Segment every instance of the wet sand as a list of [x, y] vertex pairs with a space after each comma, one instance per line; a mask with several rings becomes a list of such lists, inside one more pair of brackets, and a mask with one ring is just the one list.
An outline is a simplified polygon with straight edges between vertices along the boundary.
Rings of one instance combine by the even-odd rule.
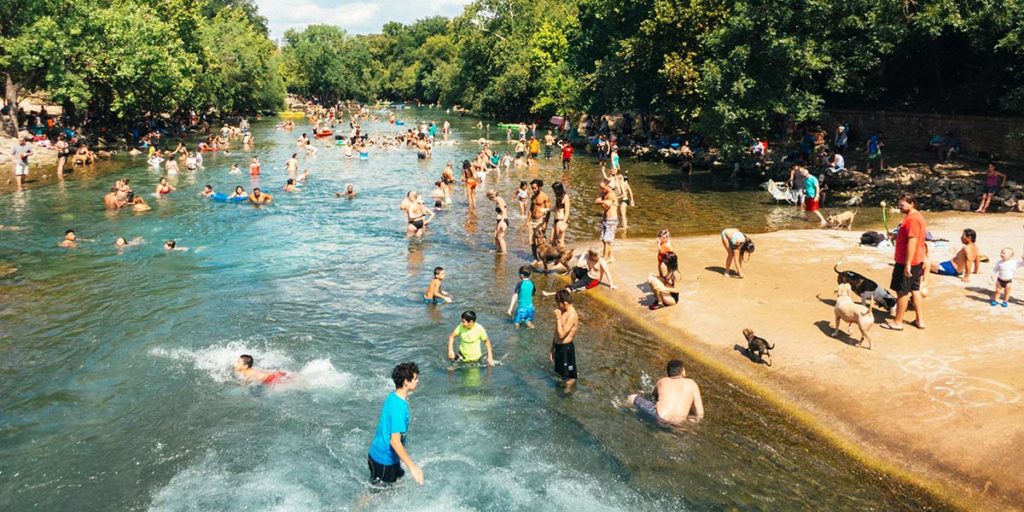
[[[865, 463], [921, 485], [953, 504], [968, 509], [1020, 509], [1024, 503], [1024, 458], [1019, 456], [1024, 438], [1024, 374], [1020, 371], [1024, 353], [1024, 290], [1018, 291], [1009, 308], [990, 306], [991, 270], [1002, 247], [1013, 247], [1019, 258], [1024, 240], [1024, 215], [1020, 214], [924, 213], [934, 237], [950, 239], [949, 246], [932, 248], [932, 258], [947, 259], [960, 249], [959, 232], [967, 226], [978, 231], [980, 253], [991, 257], [965, 287], [958, 278], [931, 274], [926, 281], [930, 294], [925, 304], [925, 330], [908, 324], [902, 333], [880, 328], [888, 314], [876, 308], [872, 350], [857, 347], [858, 330], [832, 338], [836, 261], [842, 270], [854, 270], [888, 288], [893, 251], [859, 245], [859, 236], [868, 226], [856, 226], [853, 231], [795, 230], [753, 235], [758, 249], [745, 267], [745, 279], [723, 276], [725, 252], [718, 235], [672, 239], [683, 274], [681, 304], [651, 312], [646, 306], [654, 299], [645, 283], [649, 272], [656, 272], [656, 240], [648, 239], [617, 240], [612, 267], [618, 291], [603, 288], [592, 296], [643, 324], [690, 357], [699, 358], [783, 408]], [[752, 362], [740, 349], [747, 344], [740, 331], [748, 327], [775, 345], [772, 368]], [[714, 396], [705, 397], [705, 406], [713, 420]], [[1024, 271], [1014, 283], [1024, 287]]]

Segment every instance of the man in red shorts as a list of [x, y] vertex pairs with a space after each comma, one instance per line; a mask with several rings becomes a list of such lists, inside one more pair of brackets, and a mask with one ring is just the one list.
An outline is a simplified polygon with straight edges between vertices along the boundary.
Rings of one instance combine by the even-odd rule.
[[805, 211], [812, 212], [819, 218], [821, 227], [827, 226], [827, 223], [819, 209], [820, 189], [820, 184], [818, 179], [810, 173], [809, 169], [801, 167], [799, 171], [804, 178], [804, 190], [806, 195], [805, 206]]
[[267, 385], [280, 383], [287, 378], [287, 373], [283, 371], [266, 371], [253, 368], [254, 360], [252, 356], [247, 354], [242, 354], [236, 361], [234, 368], [235, 372], [239, 375], [243, 383], [248, 384], [258, 384]]

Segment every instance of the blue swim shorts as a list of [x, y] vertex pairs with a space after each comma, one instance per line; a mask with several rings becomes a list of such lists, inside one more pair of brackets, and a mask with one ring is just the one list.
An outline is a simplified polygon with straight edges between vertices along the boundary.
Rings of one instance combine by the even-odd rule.
[[939, 264], [939, 271], [937, 272], [939, 275], [954, 276], [959, 276], [960, 274], [956, 270], [950, 259]]
[[514, 324], [521, 324], [530, 321], [531, 323], [534, 319], [534, 308], [530, 308], [518, 307], [514, 320]]

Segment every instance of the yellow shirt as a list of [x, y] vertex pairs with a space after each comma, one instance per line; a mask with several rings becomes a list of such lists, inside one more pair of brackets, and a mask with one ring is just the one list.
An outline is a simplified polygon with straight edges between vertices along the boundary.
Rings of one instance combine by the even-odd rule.
[[463, 361], [469, 362], [480, 361], [482, 354], [481, 343], [487, 338], [487, 334], [484, 328], [478, 323], [474, 323], [473, 328], [467, 328], [461, 324], [456, 328], [456, 333], [460, 341], [459, 348], [459, 352]]

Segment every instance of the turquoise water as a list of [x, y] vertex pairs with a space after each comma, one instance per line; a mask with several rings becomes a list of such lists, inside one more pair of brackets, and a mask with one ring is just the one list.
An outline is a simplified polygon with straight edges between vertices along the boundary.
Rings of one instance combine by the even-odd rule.
[[[387, 375], [397, 362], [415, 360], [422, 370], [420, 390], [413, 395], [408, 448], [427, 476], [424, 488], [407, 480], [369, 501], [366, 510], [645, 510], [796, 509], [879, 510], [935, 508], [931, 498], [859, 466], [719, 375], [692, 363], [687, 370], [703, 386], [707, 420], [675, 431], [642, 421], [620, 402], [627, 393], [648, 390], [668, 359], [679, 354], [582, 295], [576, 302], [583, 322], [577, 341], [582, 380], [571, 395], [557, 389], [546, 356], [553, 327], [550, 302], [538, 300], [538, 329], [514, 331], [504, 316], [518, 267], [526, 262], [528, 248], [518, 220], [513, 220], [507, 256], [493, 253], [493, 210], [480, 193], [477, 216], [467, 216], [460, 193], [453, 209], [439, 213], [423, 242], [407, 241], [399, 204], [407, 189], [428, 194], [446, 160], [462, 161], [476, 145], [440, 146], [431, 161], [418, 161], [412, 151], [373, 152], [369, 161], [344, 160], [332, 141], [319, 141], [319, 156], [300, 158], [313, 175], [301, 194], [283, 194], [283, 162], [294, 150], [295, 133], [279, 132], [270, 121], [255, 124], [256, 150], [207, 156], [205, 169], [170, 179], [179, 190], [160, 200], [148, 196], [161, 174], [127, 158], [118, 172], [82, 177], [0, 198], [0, 266], [17, 269], [0, 278], [0, 508], [7, 510], [353, 510], [368, 490], [366, 454], [382, 401], [392, 387]], [[759, 230], [803, 223], [788, 208], [781, 210], [748, 192], [679, 191], [680, 177], [665, 165], [634, 165], [630, 175], [640, 203], [629, 236], [650, 236], [664, 224], [679, 232], [717, 231], [724, 222]], [[446, 338], [463, 309], [475, 309], [494, 341], [499, 367], [450, 370], [444, 359]], [[265, 208], [208, 202], [197, 196], [206, 182], [227, 193], [238, 183], [251, 190], [250, 177], [227, 174], [231, 162], [244, 166], [252, 154], [260, 157], [265, 172], [257, 184], [277, 197]], [[486, 178], [512, 204], [512, 190], [521, 178], [565, 179], [580, 197], [592, 197], [596, 167], [583, 162], [566, 175], [552, 164], [534, 172]], [[297, 373], [294, 383], [265, 390], [240, 388], [229, 367], [243, 351], [255, 355], [257, 365]], [[127, 176], [154, 207], [148, 213], [105, 213], [101, 198], [117, 176]], [[457, 299], [451, 306], [426, 307], [419, 299], [436, 265], [448, 268], [446, 287]], [[597, 215], [585, 208], [572, 228], [570, 239], [593, 239]], [[57, 249], [56, 244], [69, 227], [85, 240], [77, 250]], [[468, 118], [456, 118], [463, 139], [480, 137]], [[144, 238], [141, 245], [117, 252], [114, 237]], [[360, 195], [351, 202], [333, 195], [352, 182]], [[160, 244], [171, 237], [189, 251], [166, 253]], [[554, 289], [558, 277], [537, 277], [538, 288]], [[371, 133], [388, 126], [369, 124]]]

